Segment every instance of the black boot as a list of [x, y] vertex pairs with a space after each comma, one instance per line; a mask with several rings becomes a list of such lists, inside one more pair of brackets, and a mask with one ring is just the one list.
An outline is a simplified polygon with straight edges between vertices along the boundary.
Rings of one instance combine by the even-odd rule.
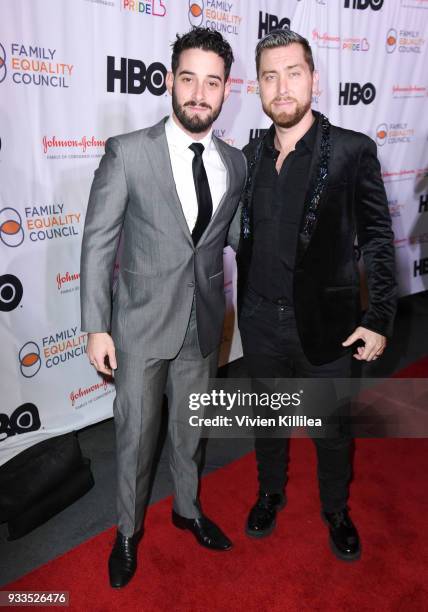
[[142, 534], [139, 532], [130, 537], [125, 536], [118, 530], [116, 540], [109, 559], [109, 574], [111, 587], [116, 588], [124, 587], [132, 578], [137, 568], [137, 546]]
[[358, 532], [349, 515], [347, 508], [337, 512], [322, 512], [322, 517], [325, 523], [329, 526], [330, 540], [330, 545], [335, 556], [342, 560], [349, 561], [354, 561], [360, 558], [361, 552], [360, 542]]
[[256, 503], [251, 510], [248, 517], [245, 532], [252, 537], [263, 537], [269, 535], [274, 530], [276, 523], [276, 515], [278, 511], [285, 507], [286, 503], [285, 495], [281, 493], [270, 494], [261, 492]]

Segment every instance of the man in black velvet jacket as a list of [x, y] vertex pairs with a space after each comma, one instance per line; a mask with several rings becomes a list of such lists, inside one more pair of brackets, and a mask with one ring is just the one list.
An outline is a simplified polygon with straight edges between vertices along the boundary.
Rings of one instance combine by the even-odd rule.
[[[274, 122], [265, 136], [248, 144], [243, 150], [248, 160], [249, 177], [241, 206], [231, 226], [228, 242], [237, 250], [239, 323], [246, 365], [252, 378], [350, 378], [352, 356], [359, 361], [373, 361], [381, 355], [391, 334], [396, 305], [393, 235], [387, 201], [374, 142], [363, 134], [330, 125], [327, 118], [311, 109], [312, 88], [316, 79], [311, 49], [306, 39], [289, 30], [276, 30], [260, 41], [256, 49], [256, 65], [263, 110]], [[340, 426], [333, 435], [313, 438], [317, 448], [319, 487], [324, 522], [328, 525], [332, 550], [341, 560], [357, 560], [360, 556], [360, 543], [357, 530], [348, 513], [351, 435]], [[259, 496], [248, 517], [246, 531], [249, 536], [262, 537], [274, 531], [277, 510], [284, 508], [288, 458], [288, 439], [255, 437], [259, 482]], [[361, 313], [356, 238], [364, 259], [369, 291], [369, 305], [366, 313]]]

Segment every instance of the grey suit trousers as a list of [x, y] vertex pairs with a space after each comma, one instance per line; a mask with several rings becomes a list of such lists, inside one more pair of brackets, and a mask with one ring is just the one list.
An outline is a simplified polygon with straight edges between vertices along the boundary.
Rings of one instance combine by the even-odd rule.
[[218, 360], [218, 349], [204, 358], [201, 354], [198, 341], [195, 305], [194, 303], [183, 344], [178, 353], [173, 359], [161, 359], [139, 356], [116, 350], [118, 368], [115, 372], [116, 396], [113, 408], [116, 436], [117, 474], [117, 504], [118, 528], [123, 535], [131, 536], [141, 528], [147, 503], [152, 465], [159, 434], [163, 394], [167, 394], [169, 411], [168, 435], [170, 439], [170, 467], [174, 484], [174, 510], [186, 518], [197, 518], [201, 514], [198, 501], [198, 481], [200, 429], [189, 425], [189, 394], [207, 392], [210, 378], [216, 375]]

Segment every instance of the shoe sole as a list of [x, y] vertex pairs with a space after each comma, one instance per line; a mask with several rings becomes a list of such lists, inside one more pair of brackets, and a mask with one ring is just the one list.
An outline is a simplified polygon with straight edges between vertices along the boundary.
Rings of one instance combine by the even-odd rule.
[[[359, 550], [355, 553], [351, 554], [347, 554], [340, 551], [336, 546], [330, 535], [329, 538], [329, 542], [330, 548], [334, 555], [340, 560], [347, 562], [351, 562], [358, 561], [361, 556], [361, 544]], [[321, 517], [324, 523], [328, 526], [330, 525], [327, 520], [321, 512]]]
[[110, 587], [113, 589], [117, 590], [125, 588], [128, 585], [132, 578], [125, 583], [121, 585], [117, 585], [113, 584], [110, 583]]
[[172, 520], [172, 524], [177, 528], [184, 531], [189, 531], [191, 534], [195, 539], [199, 545], [208, 550], [216, 552], [226, 552], [232, 549], [233, 545], [232, 544], [227, 548], [215, 548], [208, 546], [200, 541], [196, 536], [187, 526], [183, 525], [179, 522], [173, 517]]
[[[272, 524], [267, 530], [261, 531], [255, 531], [248, 528], [248, 525], [246, 525], [245, 530], [246, 535], [252, 538], [263, 538], [271, 535], [274, 530], [276, 526], [276, 520], [275, 518]], [[277, 505], [274, 509], [278, 512], [285, 508], [287, 502], [284, 500], [281, 504]]]

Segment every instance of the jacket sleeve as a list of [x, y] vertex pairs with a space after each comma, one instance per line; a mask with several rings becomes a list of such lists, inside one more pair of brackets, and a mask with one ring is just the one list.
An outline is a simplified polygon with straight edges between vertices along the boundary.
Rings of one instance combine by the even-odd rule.
[[370, 138], [365, 137], [360, 150], [357, 177], [355, 206], [358, 242], [362, 252], [367, 276], [369, 295], [369, 306], [361, 321], [362, 326], [385, 336], [391, 336], [396, 309], [397, 291], [395, 268], [395, 261], [394, 236], [391, 225], [391, 220], [384, 185], [382, 180], [380, 164], [377, 157], [376, 144]]
[[240, 238], [241, 228], [241, 220], [242, 202], [240, 202], [236, 211], [232, 219], [229, 229], [227, 237], [227, 245], [231, 247], [236, 253], [239, 245]]
[[88, 332], [109, 332], [111, 323], [111, 295], [113, 272], [113, 268], [128, 200], [128, 191], [121, 145], [118, 139], [110, 138], [106, 141], [105, 153], [95, 174], [91, 189], [86, 216], [82, 245], [80, 274], [81, 288], [81, 330]]
[[240, 200], [236, 211], [232, 219], [227, 236], [226, 245], [231, 247], [236, 253], [239, 245], [241, 233], [241, 224], [242, 202], [242, 197], [245, 191], [247, 181], [248, 177], [248, 167], [247, 158], [245, 154], [245, 146], [242, 155], [243, 161], [245, 168], [245, 178], [243, 182]]

